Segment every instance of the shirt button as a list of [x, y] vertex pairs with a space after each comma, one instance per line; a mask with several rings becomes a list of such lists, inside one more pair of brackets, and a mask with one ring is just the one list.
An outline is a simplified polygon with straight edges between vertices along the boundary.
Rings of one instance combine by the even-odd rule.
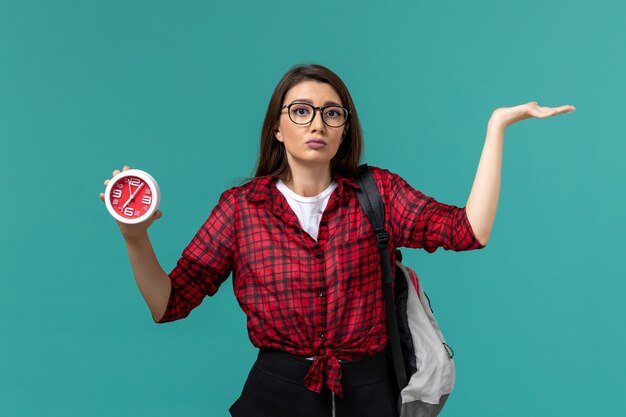
[[319, 335], [320, 338], [324, 339], [325, 335], [325, 334], [324, 332], [320, 332]]
[[321, 251], [317, 251], [319, 252], [316, 252], [314, 256], [316, 257], [314, 258], [322, 259], [323, 257], [323, 252]]
[[318, 289], [318, 295], [319, 297], [323, 297], [324, 295], [324, 291], [320, 289], [319, 291]]

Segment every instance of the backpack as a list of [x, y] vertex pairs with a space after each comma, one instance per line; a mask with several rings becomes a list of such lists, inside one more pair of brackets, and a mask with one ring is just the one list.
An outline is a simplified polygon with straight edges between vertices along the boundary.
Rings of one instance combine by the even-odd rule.
[[[388, 247], [388, 235], [384, 228], [384, 207], [375, 182], [367, 165], [359, 165], [359, 173], [357, 178], [360, 188], [357, 193], [361, 206], [375, 230], [381, 257], [382, 278], [389, 337], [387, 348], [387, 355], [390, 381], [394, 395], [397, 399], [398, 416], [403, 417], [434, 417], [439, 414], [453, 388], [455, 380], [455, 370], [452, 349], [446, 344], [427, 297], [416, 273], [411, 269], [402, 263], [402, 253], [396, 249], [395, 280], [393, 276]], [[395, 281], [395, 294], [391, 284]]]

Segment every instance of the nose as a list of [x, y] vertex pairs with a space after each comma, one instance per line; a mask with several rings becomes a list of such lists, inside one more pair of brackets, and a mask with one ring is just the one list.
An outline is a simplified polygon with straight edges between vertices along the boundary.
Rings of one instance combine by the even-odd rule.
[[325, 129], [325, 125], [322, 118], [322, 113], [321, 109], [315, 109], [314, 112], [314, 116], [310, 124], [311, 129], [315, 131], [321, 131]]

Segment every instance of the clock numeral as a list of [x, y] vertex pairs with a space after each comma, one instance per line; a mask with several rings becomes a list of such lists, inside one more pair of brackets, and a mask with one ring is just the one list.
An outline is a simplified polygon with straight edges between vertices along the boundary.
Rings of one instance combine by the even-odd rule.
[[150, 195], [151, 194], [151, 190], [148, 188], [147, 190], [146, 188], [145, 194], [146, 194]]
[[130, 207], [126, 207], [124, 210], [124, 215], [131, 217], [134, 213], [134, 209]]
[[145, 195], [142, 198], [142, 203], [145, 204], [150, 205], [152, 201], [152, 200], [151, 196]]
[[121, 198], [122, 194], [122, 190], [120, 189], [113, 189], [112, 192], [112, 196], [115, 198]]
[[141, 185], [141, 179], [137, 178], [133, 178], [129, 180], [131, 186], [137, 186]]
[[116, 183], [115, 186], [116, 188], [121, 189], [125, 186], [121, 183]]
[[135, 210], [134, 215], [137, 217], [141, 215], [141, 211], [139, 210]]
[[113, 199], [112, 202], [113, 205], [118, 205], [119, 203], [119, 199]]

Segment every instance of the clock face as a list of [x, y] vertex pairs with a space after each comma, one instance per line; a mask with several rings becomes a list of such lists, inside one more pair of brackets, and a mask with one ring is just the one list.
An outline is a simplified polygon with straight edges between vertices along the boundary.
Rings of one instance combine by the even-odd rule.
[[143, 171], [135, 170], [127, 170], [112, 179], [107, 188], [105, 195], [105, 201], [110, 213], [119, 221], [126, 223], [138, 223], [148, 219], [158, 207], [159, 193], [158, 186], [152, 177]]

